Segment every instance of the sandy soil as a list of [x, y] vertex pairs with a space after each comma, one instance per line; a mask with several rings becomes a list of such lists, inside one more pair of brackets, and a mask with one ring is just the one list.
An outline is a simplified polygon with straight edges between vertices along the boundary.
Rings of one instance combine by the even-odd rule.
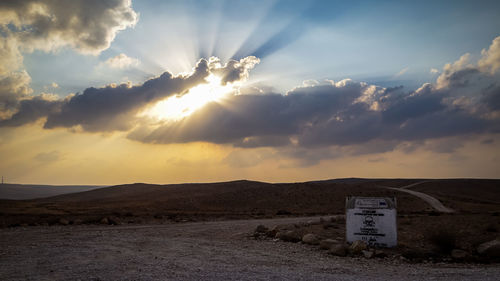
[[399, 259], [374, 259], [334, 257], [311, 246], [267, 240], [263, 241], [253, 240], [247, 237], [259, 223], [271, 227], [277, 224], [312, 220], [309, 218], [284, 218], [285, 219], [249, 220], [187, 223], [156, 225], [133, 225], [111, 226], [86, 225], [38, 227], [21, 227], [0, 229], [0, 280], [496, 280], [500, 273], [500, 265], [436, 264], [411, 264]]

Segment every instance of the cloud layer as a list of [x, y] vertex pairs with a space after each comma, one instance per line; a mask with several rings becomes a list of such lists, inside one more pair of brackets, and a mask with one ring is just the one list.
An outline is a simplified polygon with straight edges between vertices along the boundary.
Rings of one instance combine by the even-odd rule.
[[0, 2], [0, 22], [3, 26], [4, 31], [15, 38], [17, 42], [22, 42], [22, 48], [29, 50], [39, 49], [49, 51], [68, 45], [83, 53], [91, 53], [96, 54], [108, 48], [115, 37], [117, 32], [135, 24], [138, 20], [138, 16], [131, 7], [131, 0], [113, 0], [109, 1], [87, 0], [66, 1], [62, 0], [31, 0], [25, 1], [8, 0]]
[[[118, 32], [128, 27], [134, 26], [138, 19], [138, 14], [132, 9], [130, 0], [97, 1], [77, 0], [72, 1], [56, 0], [30, 0], [24, 1], [6, 0], [0, 2], [0, 118], [10, 115], [15, 108], [21, 106], [26, 107], [26, 103], [20, 106], [19, 101], [31, 98], [32, 91], [29, 84], [31, 80], [30, 76], [23, 68], [23, 52], [31, 52], [35, 50], [41, 50], [47, 52], [55, 51], [63, 47], [69, 47], [81, 53], [95, 55], [108, 48]], [[43, 96], [39, 96], [33, 104], [38, 103]]]
[[62, 100], [50, 100], [43, 96], [39, 96], [21, 101], [17, 112], [10, 117], [0, 121], [0, 126], [20, 126], [37, 120], [46, 117], [44, 128], [49, 129], [60, 127], [70, 128], [78, 127], [84, 131], [93, 132], [125, 131], [130, 129], [140, 121], [139, 112], [145, 107], [173, 95], [182, 95], [194, 86], [208, 82], [204, 79], [211, 74], [220, 76], [223, 84], [244, 80], [248, 76], [248, 72], [259, 60], [254, 57], [248, 57], [237, 61], [231, 60], [223, 66], [217, 58], [200, 59], [191, 73], [174, 76], [169, 72], [165, 72], [161, 76], [151, 79], [140, 85], [133, 86], [129, 84], [111, 85], [100, 88], [87, 88], [83, 93], [69, 96]]
[[245, 147], [274, 146], [284, 146], [291, 145], [303, 147], [329, 146], [333, 145], [342, 146], [379, 141], [389, 142], [394, 146], [403, 141], [418, 141], [437, 138], [500, 132], [500, 90], [498, 70], [500, 48], [498, 48], [500, 37], [495, 39], [489, 49], [483, 50], [481, 58], [477, 64], [470, 63], [468, 53], [454, 63], [445, 65], [442, 73], [433, 84], [427, 83], [415, 91], [407, 92], [401, 87], [393, 88], [384, 88], [347, 79], [337, 82], [310, 83], [292, 90], [285, 94], [256, 92], [242, 95], [233, 95], [222, 103], [212, 103], [184, 119], [174, 122], [168, 122], [157, 128], [140, 128], [130, 134], [131, 138], [142, 142], [159, 143], [178, 143], [202, 141]]
[[[319, 158], [325, 153], [314, 149], [333, 146], [343, 147], [359, 145], [359, 153], [366, 153], [390, 150], [404, 142], [419, 142], [432, 139], [483, 134], [496, 134], [500, 132], [500, 37], [496, 37], [488, 48], [482, 51], [480, 59], [475, 63], [470, 62], [470, 55], [466, 54], [455, 62], [445, 65], [434, 83], [425, 84], [415, 91], [407, 91], [403, 87], [387, 88], [347, 79], [335, 82], [330, 80], [320, 82], [310, 81], [283, 94], [270, 92], [260, 89], [243, 91], [228, 96], [221, 102], [211, 102], [192, 114], [180, 120], [154, 122], [138, 115], [141, 110], [173, 95], [182, 95], [192, 87], [206, 82], [205, 78], [211, 75], [220, 76], [222, 85], [245, 80], [259, 59], [253, 56], [227, 62], [223, 65], [218, 58], [201, 59], [191, 73], [175, 76], [167, 72], [140, 85], [132, 86], [128, 84], [112, 85], [100, 88], [87, 88], [83, 93], [57, 100], [40, 97], [23, 100], [18, 104], [16, 113], [0, 121], [0, 126], [19, 126], [45, 117], [44, 129], [79, 127], [82, 131], [97, 132], [127, 131], [130, 139], [147, 143], [183, 143], [200, 141], [232, 145], [238, 147], [262, 147], [297, 148], [289, 152], [297, 154], [306, 153], [304, 149], [319, 151], [315, 157]], [[19, 85], [14, 96], [29, 95], [29, 91]], [[82, 48], [93, 46], [96, 51], [108, 41], [104, 40], [102, 44], [82, 44]], [[124, 25], [116, 25], [117, 30]]]

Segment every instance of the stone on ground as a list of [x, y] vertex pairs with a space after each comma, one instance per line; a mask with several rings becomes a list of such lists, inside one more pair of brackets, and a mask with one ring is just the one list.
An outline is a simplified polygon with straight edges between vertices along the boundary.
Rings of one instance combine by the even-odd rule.
[[276, 238], [277, 238], [286, 242], [294, 242], [292, 243], [300, 242], [302, 239], [301, 235], [297, 232], [292, 230], [287, 230], [289, 231], [281, 231], [276, 234]]
[[268, 232], [268, 228], [263, 225], [258, 225], [255, 230], [255, 233], [264, 233]]
[[59, 224], [64, 225], [69, 225], [70, 222], [67, 220], [63, 218], [59, 219]]
[[466, 258], [468, 256], [468, 252], [460, 249], [455, 249], [451, 251], [451, 256], [453, 259], [460, 260]]
[[328, 253], [336, 256], [340, 256], [343, 257], [347, 255], [347, 249], [346, 245], [342, 244], [335, 244], [337, 245], [332, 245], [328, 252]]
[[320, 244], [320, 248], [326, 250], [330, 249], [333, 245], [335, 245], [339, 243], [339, 241], [332, 239], [323, 239], [325, 240], [321, 240], [319, 246]]
[[500, 240], [494, 240], [487, 242], [483, 243], [478, 246], [477, 251], [479, 254], [487, 257], [498, 258], [500, 257]]
[[356, 240], [350, 245], [349, 249], [350, 253], [355, 254], [360, 254], [362, 251], [367, 249], [367, 245], [364, 241], [358, 240]]
[[319, 244], [319, 240], [317, 236], [313, 234], [310, 233], [305, 235], [302, 238], [302, 242], [306, 244], [313, 245], [317, 245]]

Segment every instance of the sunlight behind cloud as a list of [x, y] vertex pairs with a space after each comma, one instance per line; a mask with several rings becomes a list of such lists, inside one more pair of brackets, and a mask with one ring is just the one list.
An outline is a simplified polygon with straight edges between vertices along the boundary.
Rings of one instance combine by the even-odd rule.
[[226, 85], [222, 85], [220, 76], [211, 75], [206, 78], [207, 83], [198, 85], [190, 89], [186, 94], [178, 96], [173, 96], [165, 99], [157, 103], [139, 114], [139, 116], [146, 116], [161, 120], [179, 120], [191, 114], [208, 103], [220, 101], [222, 99], [227, 95], [237, 90], [239, 86], [237, 82], [233, 83], [227, 83]]

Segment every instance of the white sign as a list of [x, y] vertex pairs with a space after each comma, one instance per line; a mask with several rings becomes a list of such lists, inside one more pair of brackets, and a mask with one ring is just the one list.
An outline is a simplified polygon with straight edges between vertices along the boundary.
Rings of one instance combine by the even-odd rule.
[[346, 201], [346, 236], [347, 242], [351, 243], [357, 240], [361, 240], [372, 246], [383, 247], [393, 247], [397, 245], [396, 209], [395, 203], [395, 199], [387, 198], [349, 197]]

